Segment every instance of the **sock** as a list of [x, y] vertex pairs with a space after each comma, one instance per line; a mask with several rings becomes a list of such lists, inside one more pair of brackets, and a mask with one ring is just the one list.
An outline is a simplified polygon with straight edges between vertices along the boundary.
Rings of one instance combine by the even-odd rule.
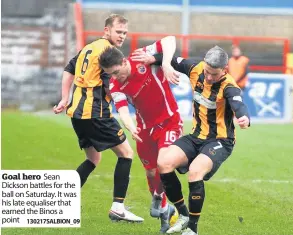
[[155, 177], [153, 177], [147, 176], [147, 180], [149, 188], [149, 190], [151, 194], [152, 195], [153, 195], [156, 188], [156, 181]]
[[155, 189], [156, 193], [160, 194], [160, 196], [163, 192], [164, 194], [164, 189], [160, 178], [160, 174], [158, 168], [156, 171], [155, 179], [156, 183], [156, 187]]
[[159, 195], [164, 191], [162, 185], [160, 178], [160, 175], [157, 168], [156, 171], [155, 177], [153, 177], [147, 176], [147, 179], [150, 193], [152, 194], [150, 195], [154, 195], [154, 191], [155, 192]]
[[169, 173], [160, 174], [161, 178], [161, 181], [167, 197], [174, 205], [178, 211], [178, 212], [184, 216], [188, 216], [188, 211], [186, 205], [184, 204], [184, 200], [181, 187], [181, 184], [175, 172], [174, 171]]
[[196, 233], [197, 233], [197, 224], [200, 217], [200, 215], [204, 201], [205, 195], [204, 183], [202, 179], [201, 181], [189, 182], [189, 192], [190, 190], [189, 199], [189, 222], [188, 227]]
[[131, 165], [132, 163], [132, 159], [124, 158], [118, 158], [114, 174], [114, 187], [113, 202], [118, 202], [123, 203], [125, 198], [129, 182], [129, 178]]
[[88, 159], [86, 160], [78, 167], [76, 171], [77, 171], [80, 177], [81, 184], [81, 188], [83, 186], [87, 179], [90, 174], [95, 168], [96, 167], [94, 163], [93, 163], [89, 160]]
[[118, 211], [123, 211], [125, 209], [124, 204], [125, 203], [113, 202], [112, 205], [111, 210]]
[[167, 198], [165, 193], [164, 192], [160, 194], [160, 195], [162, 199], [161, 204], [160, 213], [165, 213], [163, 212], [167, 211], [168, 207]]

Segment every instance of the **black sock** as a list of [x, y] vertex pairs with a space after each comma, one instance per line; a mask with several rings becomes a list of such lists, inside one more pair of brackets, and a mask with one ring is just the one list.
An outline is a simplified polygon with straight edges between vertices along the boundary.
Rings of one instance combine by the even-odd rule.
[[204, 201], [205, 195], [204, 183], [202, 179], [201, 181], [189, 182], [189, 192], [190, 190], [189, 199], [189, 222], [188, 227], [196, 233], [197, 233], [197, 224], [200, 217], [200, 215]]
[[188, 211], [186, 205], [184, 204], [184, 200], [181, 188], [181, 184], [175, 172], [173, 170], [173, 172], [162, 174], [160, 174], [161, 179], [166, 195], [170, 201], [174, 204], [179, 213], [185, 216], [188, 216]]
[[114, 174], [114, 189], [113, 202], [118, 202], [123, 203], [123, 202], [125, 198], [128, 187], [129, 182], [129, 178], [132, 161], [132, 159], [124, 158], [118, 158]]
[[88, 177], [95, 168], [96, 167], [94, 163], [93, 163], [89, 160], [88, 159], [86, 160], [81, 164], [80, 165], [77, 169], [76, 171], [77, 171], [80, 177], [81, 184], [81, 188], [83, 186], [86, 181]]

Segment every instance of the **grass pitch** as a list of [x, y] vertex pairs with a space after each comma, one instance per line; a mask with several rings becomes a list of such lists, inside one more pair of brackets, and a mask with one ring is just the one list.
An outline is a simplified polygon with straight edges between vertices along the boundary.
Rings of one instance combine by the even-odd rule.
[[[233, 153], [211, 180], [205, 184], [206, 192], [206, 198], [199, 224], [199, 235], [293, 235], [293, 125], [253, 125], [247, 130], [237, 130], [237, 142]], [[81, 228], [8, 228], [2, 229], [2, 235], [142, 235], [159, 235], [159, 220], [154, 219], [149, 216], [150, 195], [147, 188], [144, 170], [136, 155], [131, 172], [131, 179], [127, 197], [125, 204], [136, 214], [145, 218], [143, 224], [113, 223], [108, 219], [108, 211], [111, 205], [113, 184], [113, 173], [116, 161], [115, 155], [110, 151], [105, 151], [102, 161], [89, 178], [82, 190], [82, 201]], [[77, 139], [67, 116], [25, 114], [17, 112], [2, 112], [2, 169], [75, 169], [84, 160], [84, 153], [78, 148]], [[186, 175], [180, 176], [186, 200], [188, 195]], [[185, 121], [185, 133], [190, 130], [191, 122]], [[132, 146], [135, 150], [135, 144], [131, 141]]]

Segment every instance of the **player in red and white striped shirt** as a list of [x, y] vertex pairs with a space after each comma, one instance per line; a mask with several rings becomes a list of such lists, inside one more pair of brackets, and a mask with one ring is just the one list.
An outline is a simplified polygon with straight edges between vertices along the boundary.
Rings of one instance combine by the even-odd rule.
[[[105, 50], [101, 55], [99, 61], [100, 65], [106, 73], [112, 75], [109, 87], [111, 95], [117, 110], [124, 125], [131, 133], [133, 138], [137, 144], [137, 151], [146, 171], [150, 192], [154, 195], [150, 212], [151, 216], [161, 218], [161, 232], [165, 233], [169, 227], [169, 221], [175, 210], [173, 206], [167, 204], [167, 200], [162, 186], [157, 168], [157, 158], [170, 145], [181, 136], [183, 124], [180, 117], [177, 104], [170, 87], [168, 81], [164, 79], [164, 74], [160, 66], [154, 65], [147, 65], [130, 58], [126, 59], [122, 53], [116, 48], [112, 47]], [[175, 37], [169, 36], [151, 45], [144, 48], [146, 52], [152, 55], [163, 52], [163, 61], [171, 61], [176, 48]], [[135, 125], [129, 113], [128, 104], [130, 103], [135, 107], [136, 112], [137, 128]], [[175, 78], [179, 76], [178, 72], [170, 70]]]

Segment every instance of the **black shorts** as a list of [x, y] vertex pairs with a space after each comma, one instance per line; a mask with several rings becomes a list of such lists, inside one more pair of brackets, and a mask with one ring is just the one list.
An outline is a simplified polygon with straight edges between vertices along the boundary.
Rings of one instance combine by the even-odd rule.
[[[188, 167], [195, 158], [201, 153], [205, 154], [211, 159], [213, 163], [213, 167], [211, 171], [204, 177], [204, 180], [209, 180], [216, 172], [224, 161], [231, 155], [234, 145], [234, 140], [230, 139], [214, 139], [204, 140], [197, 138], [190, 134], [182, 137], [173, 143], [182, 149], [185, 153], [188, 159]], [[181, 167], [177, 169], [179, 173], [186, 173], [189, 169], [186, 167]]]
[[126, 140], [126, 136], [119, 123], [115, 118], [105, 118], [83, 119], [77, 119], [71, 118], [72, 124], [75, 131], [78, 137], [79, 144], [80, 148], [87, 148], [92, 146], [99, 152], [100, 152], [118, 145], [122, 143]]

